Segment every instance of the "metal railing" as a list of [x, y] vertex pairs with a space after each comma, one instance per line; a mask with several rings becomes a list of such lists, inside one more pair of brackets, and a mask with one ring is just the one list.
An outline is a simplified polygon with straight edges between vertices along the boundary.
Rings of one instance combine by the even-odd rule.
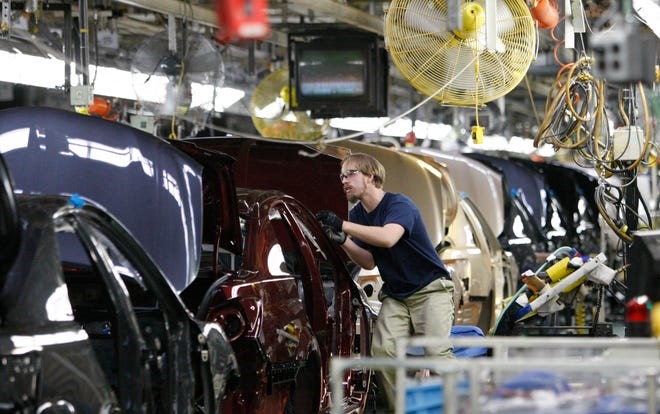
[[[396, 414], [405, 413], [407, 372], [411, 370], [430, 370], [442, 383], [442, 412], [446, 414], [456, 414], [460, 412], [475, 414], [482, 412], [482, 379], [486, 373], [495, 386], [501, 382], [503, 373], [524, 372], [532, 369], [564, 374], [580, 374], [595, 373], [599, 377], [619, 371], [634, 372], [645, 377], [646, 395], [646, 412], [656, 414], [658, 409], [657, 380], [660, 373], [660, 342], [653, 338], [614, 338], [500, 337], [443, 339], [423, 337], [400, 338], [397, 344], [397, 359], [369, 358], [332, 358], [330, 377], [333, 405], [332, 414], [342, 413], [342, 402], [344, 398], [342, 379], [346, 370], [358, 367], [371, 370], [396, 369]], [[406, 350], [411, 346], [442, 346], [487, 348], [489, 356], [453, 360], [406, 356]], [[462, 377], [467, 380], [467, 395], [460, 396], [457, 385]]]

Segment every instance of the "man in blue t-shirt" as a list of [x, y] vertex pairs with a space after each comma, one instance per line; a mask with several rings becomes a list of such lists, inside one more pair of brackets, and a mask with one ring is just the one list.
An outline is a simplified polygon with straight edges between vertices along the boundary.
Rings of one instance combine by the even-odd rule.
[[[377, 266], [383, 283], [379, 296], [382, 305], [374, 330], [371, 351], [373, 357], [396, 357], [396, 339], [401, 336], [420, 335], [445, 338], [449, 337], [454, 318], [453, 291], [454, 287], [448, 272], [433, 246], [418, 208], [412, 200], [404, 195], [384, 191], [385, 170], [381, 163], [370, 155], [358, 153], [347, 156], [342, 162], [340, 178], [347, 198], [357, 205], [349, 212], [349, 220], [343, 220], [332, 211], [320, 211], [317, 216], [331, 238], [338, 242], [352, 260], [362, 268], [371, 269]], [[394, 394], [395, 373], [393, 369], [378, 371], [381, 384], [385, 391], [390, 410], [394, 410], [395, 403]], [[453, 358], [452, 350], [446, 346], [426, 350], [426, 356]]]

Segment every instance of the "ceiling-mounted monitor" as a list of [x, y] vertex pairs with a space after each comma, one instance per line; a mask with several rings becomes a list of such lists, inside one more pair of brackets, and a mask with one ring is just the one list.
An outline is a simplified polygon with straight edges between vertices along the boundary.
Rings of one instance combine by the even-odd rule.
[[323, 30], [289, 34], [289, 86], [291, 110], [309, 110], [313, 118], [325, 118], [359, 116], [387, 116], [388, 61], [382, 38], [372, 33], [346, 30], [334, 31]]

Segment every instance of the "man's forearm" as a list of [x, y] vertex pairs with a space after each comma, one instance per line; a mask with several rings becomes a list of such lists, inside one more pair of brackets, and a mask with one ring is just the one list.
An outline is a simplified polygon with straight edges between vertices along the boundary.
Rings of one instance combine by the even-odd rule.
[[343, 221], [342, 230], [347, 234], [355, 237], [365, 243], [375, 246], [389, 248], [396, 244], [403, 234], [405, 230], [400, 225], [393, 223], [389, 223], [382, 227], [378, 226], [367, 226], [347, 221]]
[[357, 264], [361, 267], [368, 270], [373, 269], [375, 265], [372, 254], [367, 250], [362, 248], [355, 243], [349, 238], [347, 238], [346, 242], [343, 244], [341, 246], [347, 254], [351, 260]]

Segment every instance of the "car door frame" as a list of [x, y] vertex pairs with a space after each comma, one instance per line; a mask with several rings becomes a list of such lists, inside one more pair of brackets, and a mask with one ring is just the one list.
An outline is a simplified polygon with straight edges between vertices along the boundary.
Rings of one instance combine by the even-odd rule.
[[[192, 349], [183, 347], [181, 338], [188, 338], [191, 323], [184, 306], [155, 264], [126, 231], [114, 222], [103, 218], [86, 210], [78, 210], [77, 214], [70, 216], [79, 236], [95, 263], [99, 263], [99, 269], [107, 286], [111, 286], [110, 292], [112, 301], [125, 313], [126, 321], [134, 337], [132, 346], [124, 352], [119, 352], [121, 367], [132, 373], [129, 377], [123, 376], [125, 387], [131, 387], [123, 392], [132, 395], [133, 400], [144, 404], [145, 400], [152, 398], [151, 390], [144, 384], [149, 384], [152, 377], [145, 353], [149, 352], [131, 303], [124, 282], [113, 273], [107, 258], [103, 258], [99, 251], [99, 242], [90, 228], [94, 228], [110, 240], [121, 253], [138, 269], [148, 289], [152, 290], [158, 301], [160, 310], [167, 319], [168, 347], [167, 351], [170, 356], [167, 373], [168, 383], [163, 392], [167, 398], [166, 406], [177, 407], [177, 412], [187, 412], [190, 408], [189, 403], [193, 390], [185, 390], [186, 385], [194, 383], [190, 371]], [[155, 274], [163, 276], [158, 278]]]
[[[329, 326], [330, 319], [329, 304], [326, 300], [322, 276], [319, 269], [315, 266], [316, 258], [310, 243], [316, 243], [321, 250], [324, 255], [331, 255], [325, 259], [344, 266], [339, 256], [325, 250], [331, 250], [330, 245], [325, 245], [319, 239], [329, 242], [322, 232], [319, 225], [306, 220], [306, 216], [304, 212], [304, 206], [297, 204], [283, 202], [281, 212], [282, 216], [300, 242], [300, 247], [307, 264], [307, 268], [312, 270], [310, 274], [315, 298], [320, 298], [320, 301], [314, 303], [314, 318], [316, 325], [312, 325], [312, 329], [321, 351], [326, 353], [326, 363], [334, 356], [347, 356], [340, 353], [352, 350], [353, 344], [340, 343], [341, 335], [337, 335], [337, 330], [344, 331], [338, 327], [348, 322], [335, 318], [331, 326]], [[363, 338], [363, 332], [371, 332], [371, 320], [366, 309], [362, 308], [360, 316], [361, 323], [366, 323], [367, 327], [356, 327], [355, 336], [360, 336], [360, 349], [367, 350], [372, 338]], [[339, 307], [353, 309], [354, 304], [351, 298], [347, 301], [345, 295], [337, 293], [337, 284], [335, 279], [334, 302], [335, 308]], [[352, 383], [361, 378], [369, 384], [370, 380], [362, 377], [358, 372], [345, 373], [345, 382]], [[329, 365], [323, 365], [321, 379], [324, 390], [328, 389], [327, 375], [329, 371]], [[344, 268], [344, 276], [348, 278], [353, 285], [352, 293], [357, 296], [359, 288], [350, 276], [348, 269]], [[317, 326], [323, 325], [322, 330], [326, 332], [326, 341], [320, 343], [316, 335], [320, 332]], [[309, 239], [298, 220], [312, 233], [314, 240]], [[346, 388], [344, 393], [351, 393], [354, 391]], [[322, 400], [330, 394], [321, 395]], [[351, 315], [343, 315], [348, 319]], [[336, 279], [342, 276], [335, 275]], [[330, 328], [333, 332], [327, 332]], [[342, 301], [341, 305], [337, 301]]]
[[80, 217], [81, 213], [78, 211], [56, 217], [56, 219], [71, 226], [90, 257], [92, 263], [97, 269], [103, 280], [116, 311], [117, 325], [116, 337], [122, 336], [123, 340], [115, 342], [122, 348], [117, 350], [118, 362], [118, 388], [116, 392], [120, 406], [126, 410], [135, 410], [143, 406], [149, 392], [148, 386], [150, 376], [143, 366], [142, 356], [146, 349], [145, 341], [140, 332], [139, 324], [133, 312], [126, 288], [122, 281], [116, 279], [107, 260], [102, 256], [97, 240], [90, 234], [89, 225]]
[[311, 291], [313, 298], [323, 298], [323, 304], [313, 303], [312, 310], [313, 314], [307, 316], [314, 333], [321, 329], [325, 330], [327, 318], [327, 309], [325, 305], [325, 298], [320, 275], [314, 265], [315, 261], [309, 243], [302, 230], [299, 226], [296, 220], [296, 216], [293, 212], [290, 204], [283, 200], [271, 207], [278, 208], [283, 220], [291, 230], [293, 236], [298, 240], [300, 249], [306, 264], [306, 268], [309, 273], [309, 282], [307, 285]]

